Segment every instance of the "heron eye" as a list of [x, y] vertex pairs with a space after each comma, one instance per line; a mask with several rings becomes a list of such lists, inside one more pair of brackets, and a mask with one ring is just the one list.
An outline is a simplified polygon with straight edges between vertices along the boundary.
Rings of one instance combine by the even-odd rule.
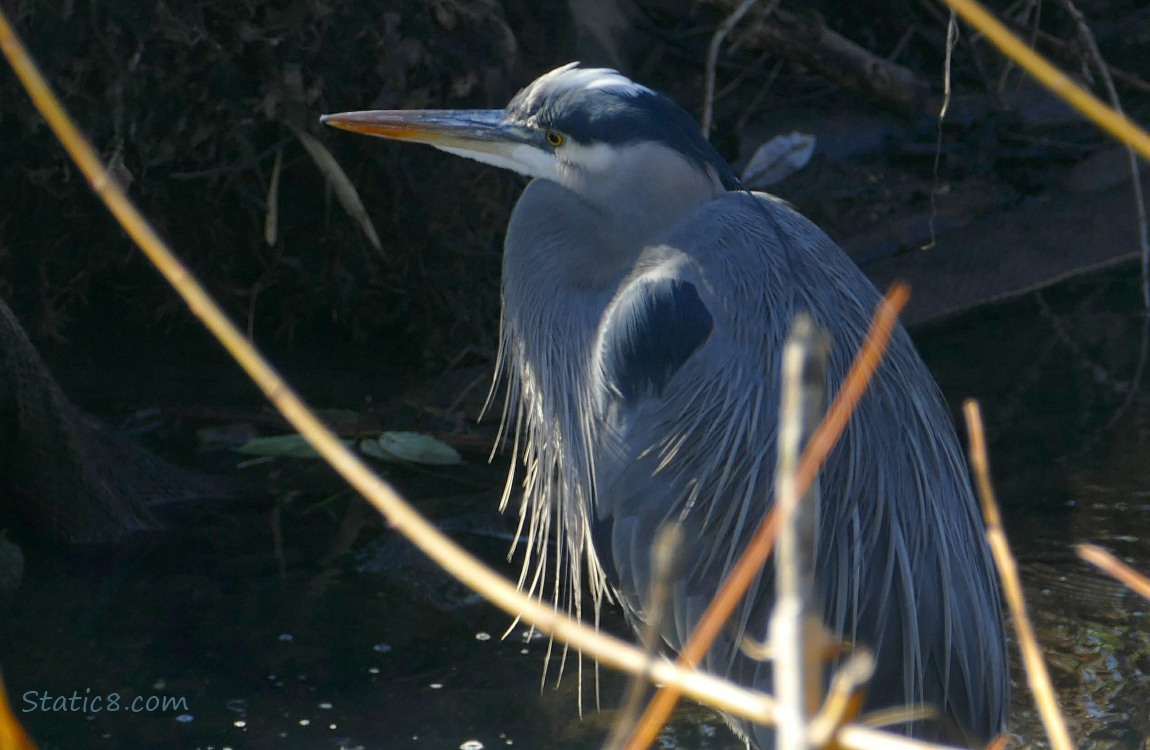
[[553, 131], [547, 131], [545, 134], [546, 141], [553, 147], [559, 147], [563, 145], [565, 141], [565, 137], [560, 133]]

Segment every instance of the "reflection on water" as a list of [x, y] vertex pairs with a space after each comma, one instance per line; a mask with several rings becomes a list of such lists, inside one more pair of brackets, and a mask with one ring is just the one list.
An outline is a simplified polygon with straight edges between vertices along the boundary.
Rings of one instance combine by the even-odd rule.
[[[1053, 677], [1064, 699], [1065, 711], [1082, 743], [1102, 747], [1142, 747], [1150, 735], [1150, 625], [1146, 612], [1150, 604], [1089, 566], [1074, 560], [1058, 539], [1040, 538], [1028, 553], [1033, 557], [1024, 567], [1039, 635], [1050, 655]], [[1135, 424], [1148, 415], [1144, 404], [1118, 422], [1108, 453], [1072, 466], [1066, 477], [1066, 535], [1072, 541], [1094, 541], [1144, 570], [1150, 569], [1150, 471], [1144, 463], [1146, 440]]]
[[[968, 394], [982, 399], [992, 435], [992, 464], [1012, 546], [1019, 561], [1031, 614], [1074, 736], [1082, 747], [1143, 748], [1150, 737], [1150, 624], [1144, 614], [1150, 605], [1075, 556], [1074, 543], [1096, 542], [1144, 571], [1150, 570], [1150, 432], [1150, 403], [1144, 385], [1132, 383], [1145, 367], [1146, 321], [1139, 309], [1137, 278], [1129, 270], [1083, 280], [956, 321], [920, 341], [952, 404]], [[1026, 745], [1045, 747], [1042, 730], [1021, 676], [1016, 681], [1012, 730]]]
[[[0, 615], [0, 656], [15, 707], [43, 748], [395, 748], [599, 748], [623, 687], [621, 678], [604, 670], [597, 678], [603, 712], [596, 712], [596, 669], [517, 625], [436, 572], [387, 529], [368, 529], [351, 554], [326, 561], [341, 532], [346, 500], [333, 503], [299, 502], [270, 514], [267, 504], [211, 510], [190, 527], [137, 540], [115, 550], [24, 548], [29, 564], [21, 591]], [[917, 333], [921, 347], [953, 405], [968, 395], [981, 398], [990, 431], [993, 467], [1033, 614], [1069, 719], [1083, 747], [1142, 748], [1150, 739], [1150, 632], [1145, 603], [1076, 559], [1071, 544], [1087, 540], [1103, 545], [1146, 571], [1150, 565], [1150, 400], [1130, 383], [1138, 366], [1143, 333], [1135, 283], [1128, 271], [1081, 281]], [[511, 522], [494, 514], [497, 490], [423, 502], [460, 541], [512, 575], [518, 570], [504, 559]], [[663, 747], [740, 748], [714, 712], [689, 704], [660, 738]], [[1015, 693], [1014, 731], [1026, 744], [1042, 747], [1041, 732], [1021, 682]], [[625, 625], [614, 611], [605, 614], [605, 627], [625, 634]], [[555, 674], [564, 661], [566, 677], [556, 686]], [[578, 716], [581, 674], [584, 715]]]

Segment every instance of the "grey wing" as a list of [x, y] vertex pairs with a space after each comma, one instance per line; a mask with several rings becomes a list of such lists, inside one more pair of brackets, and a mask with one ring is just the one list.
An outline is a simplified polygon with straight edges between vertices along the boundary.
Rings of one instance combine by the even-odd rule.
[[[732, 542], [745, 538], [765, 513], [773, 454], [774, 401], [763, 397], [775, 390], [763, 381], [774, 373], [747, 359], [724, 326], [725, 306], [714, 298], [705, 277], [675, 247], [653, 248], [639, 273], [622, 287], [605, 315], [596, 352], [596, 390], [600, 394], [597, 439], [594, 449], [595, 511], [591, 526], [594, 549], [628, 616], [635, 621], [656, 620], [669, 647], [679, 650], [715, 593], [719, 574], [733, 564], [742, 547]], [[644, 610], [651, 588], [651, 542], [667, 520], [682, 525], [685, 541], [666, 611], [657, 616]], [[734, 662], [736, 639], [725, 638], [712, 652], [711, 668], [728, 674]], [[738, 618], [748, 633], [760, 630], [749, 622], [762, 605], [760, 596], [744, 607]], [[711, 499], [726, 493], [755, 498], [754, 503], [734, 502], [725, 509]]]
[[[656, 619], [670, 648], [680, 648], [771, 503], [781, 347], [794, 313], [806, 310], [832, 338], [829, 392], [837, 392], [880, 296], [826, 235], [785, 206], [765, 199], [731, 195], [701, 210], [664, 246], [653, 248], [607, 310], [596, 349], [600, 424], [593, 450], [595, 501], [591, 541], [631, 618], [650, 621], [650, 543], [660, 525], [671, 519], [683, 526], [685, 540], [667, 611]], [[1003, 728], [1008, 687], [997, 590], [950, 414], [905, 332], [899, 329], [868, 391], [823, 470], [818, 579], [826, 621], [840, 636], [871, 646], [881, 665], [871, 686], [870, 708], [922, 701], [942, 706], [960, 730], [916, 728], [917, 734], [985, 740]], [[749, 661], [736, 647], [740, 636], [765, 637], [774, 580], [768, 567], [707, 659], [709, 668], [769, 688], [769, 666]]]

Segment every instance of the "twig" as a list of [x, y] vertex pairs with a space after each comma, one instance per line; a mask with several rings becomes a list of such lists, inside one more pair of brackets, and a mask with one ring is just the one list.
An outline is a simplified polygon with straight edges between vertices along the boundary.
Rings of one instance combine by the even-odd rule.
[[1150, 600], [1150, 578], [1122, 562], [1102, 548], [1091, 544], [1080, 544], [1076, 546], [1076, 551], [1080, 558], [1093, 564], [1143, 597]]
[[[1135, 74], [1107, 63], [1107, 68], [1110, 74], [1115, 80], [1144, 93], [1150, 93], [1150, 83], [1144, 80]], [[1070, 43], [1045, 31], [1039, 30], [1036, 33], [1036, 39], [1064, 54], [1070, 54], [1078, 49]]]
[[783, 386], [779, 417], [778, 450], [774, 505], [785, 520], [780, 530], [775, 560], [776, 578], [776, 599], [770, 619], [770, 639], [773, 656], [774, 695], [778, 706], [777, 725], [777, 750], [807, 750], [810, 744], [811, 717], [817, 712], [823, 696], [822, 673], [826, 639], [816, 598], [814, 567], [816, 552], [819, 511], [818, 482], [812, 481], [801, 496], [795, 482], [801, 450], [823, 414], [826, 389], [826, 346], [818, 337], [813, 321], [806, 314], [797, 316], [783, 351]]
[[727, 96], [737, 89], [752, 73], [756, 73], [760, 71], [770, 56], [770, 51], [763, 51], [754, 62], [749, 65], [745, 66], [714, 95], [715, 101], [720, 100]]
[[928, 221], [929, 240], [921, 249], [926, 250], [934, 248], [936, 244], [936, 222], [938, 210], [937, 201], [939, 190], [939, 172], [944, 134], [944, 123], [950, 104], [952, 92], [952, 68], [953, 52], [959, 35], [956, 13], [952, 10], [948, 17], [945, 45], [944, 70], [943, 74], [944, 96], [936, 120], [936, 138], [932, 174], [932, 185], [930, 193], [930, 213]]
[[[1020, 33], [1024, 31], [1030, 35], [1026, 47], [1034, 48], [1039, 28], [1041, 24], [1042, 0], [1026, 0], [1012, 4], [1002, 12], [1003, 17], [1011, 18], [1014, 25], [1019, 28], [1025, 23], [1029, 23], [1029, 28], [1020, 29]], [[994, 92], [996, 96], [1001, 97], [1016, 66], [1017, 60], [1006, 54], [1006, 64], [1000, 73]], [[981, 39], [982, 34], [975, 34], [975, 40]]]
[[[670, 586], [681, 561], [682, 527], [675, 523], [669, 523], [660, 527], [651, 553], [652, 573], [652, 587], [645, 608], [647, 615], [644, 627], [640, 633], [640, 645], [648, 654], [652, 664], [656, 658], [661, 640], [660, 627], [666, 620], [666, 606], [670, 592]], [[609, 735], [603, 746], [603, 750], [621, 750], [639, 720], [643, 706], [643, 698], [650, 681], [646, 674], [631, 676], [622, 704], [622, 710], [613, 724]]]
[[[1142, 292], [1144, 313], [1150, 314], [1150, 236], [1137, 156], [1133, 148], [1125, 144], [1138, 223], [1140, 248], [1142, 252]], [[1124, 115], [1123, 108], [1109, 69], [1101, 54], [1095, 38], [1084, 17], [1071, 0], [1060, 0], [1065, 11], [1075, 22], [1079, 37], [1104, 84], [1112, 107], [1118, 113]]]
[[874, 728], [883, 728], [898, 725], [908, 725], [912, 723], [938, 718], [938, 709], [932, 705], [919, 703], [902, 706], [889, 707], [868, 712], [859, 718], [857, 723]]
[[784, 60], [778, 60], [772, 68], [765, 81], [756, 94], [746, 106], [735, 124], [735, 130], [739, 131], [743, 130], [750, 119], [757, 111], [762, 102], [770, 91], [775, 81], [782, 70], [784, 65]]
[[986, 526], [986, 536], [1000, 575], [1005, 596], [1017, 635], [1028, 682], [1040, 715], [1054, 750], [1072, 750], [1074, 745], [1059, 707], [1045, 662], [1026, 609], [1016, 564], [1007, 541], [991, 482], [983, 427], [978, 402], [972, 399], [963, 403], [970, 444], [970, 456]]
[[847, 750], [939, 750], [944, 746], [856, 724], [851, 724], [840, 729], [835, 736], [835, 741], [838, 747]]
[[820, 748], [827, 746], [836, 731], [858, 711], [860, 701], [858, 690], [872, 677], [876, 664], [873, 654], [866, 647], [856, 646], [847, 659], [835, 672], [822, 707], [811, 722], [809, 734], [810, 746]]
[[[997, 87], [988, 73], [979, 47], [974, 44], [968, 35], [959, 35], [958, 41], [964, 47], [972, 62], [986, 94], [993, 99], [995, 104], [1001, 108], [1001, 98], [997, 91]], [[949, 14], [944, 14], [938, 6], [937, 0], [917, 0], [919, 8], [928, 14], [937, 25], [945, 27], [950, 23]]]
[[[909, 288], [901, 283], [895, 283], [877, 310], [866, 338], [830, 408], [804, 450], [795, 478], [796, 492], [804, 493], [840, 435], [879, 364], [899, 313], [909, 299]], [[771, 553], [781, 520], [776, 507], [772, 507], [696, 626], [675, 663], [684, 666], [699, 663]], [[680, 693], [673, 685], [666, 685], [658, 691], [646, 711], [628, 745], [629, 750], [639, 750], [649, 747], [679, 699]]]
[[[759, 0], [742, 0], [732, 13], [728, 16], [713, 34], [708, 49], [705, 67], [704, 100], [701, 121], [702, 130], [704, 137], [709, 138], [710, 131], [712, 126], [715, 82], [718, 57], [722, 44], [726, 37], [747, 12]], [[764, 10], [764, 14], [770, 14], [781, 0], [771, 0]]]

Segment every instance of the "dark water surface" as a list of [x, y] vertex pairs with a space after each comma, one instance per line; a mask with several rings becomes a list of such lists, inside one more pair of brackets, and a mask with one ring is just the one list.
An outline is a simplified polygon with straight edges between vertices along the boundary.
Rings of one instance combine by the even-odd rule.
[[[383, 528], [365, 528], [349, 554], [340, 554], [340, 525], [355, 522], [347, 496], [315, 489], [271, 506], [267, 501], [210, 508], [177, 530], [145, 536], [113, 549], [65, 549], [26, 543], [27, 573], [18, 595], [0, 614], [0, 658], [16, 709], [42, 748], [82, 748], [598, 748], [624, 683], [604, 670], [599, 678], [604, 713], [595, 712], [595, 669], [583, 665], [584, 718], [579, 719], [577, 668], [571, 656], [562, 685], [540, 684], [548, 642], [511, 627], [511, 618], [475, 600]], [[979, 312], [915, 335], [956, 411], [965, 396], [980, 397], [989, 425], [993, 468], [1034, 616], [1066, 711], [1082, 747], [1143, 749], [1150, 740], [1150, 606], [1075, 559], [1071, 544], [1091, 540], [1150, 570], [1150, 402], [1144, 389], [1129, 386], [1146, 345], [1134, 271], [1124, 269]], [[499, 465], [450, 472], [395, 477], [413, 488], [417, 503], [490, 563], [514, 575], [516, 566], [504, 560], [512, 521], [497, 516]], [[740, 748], [713, 712], [688, 705], [662, 737], [662, 747]], [[1044, 744], [1022, 683], [1015, 691], [1014, 730], [1026, 746]], [[608, 612], [605, 628], [626, 632], [617, 614]], [[77, 395], [81, 405], [100, 411], [101, 405]], [[248, 472], [277, 470], [259, 463]]]

